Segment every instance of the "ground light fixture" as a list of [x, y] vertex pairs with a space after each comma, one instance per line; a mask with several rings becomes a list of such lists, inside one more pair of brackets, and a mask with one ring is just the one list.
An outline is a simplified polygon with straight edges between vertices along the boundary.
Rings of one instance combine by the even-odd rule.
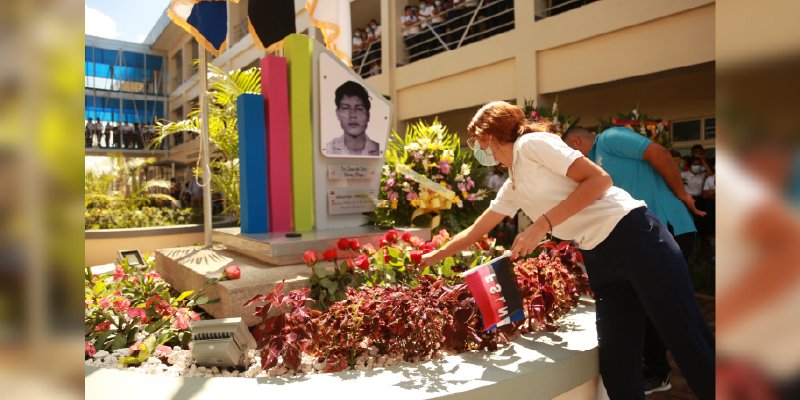
[[241, 317], [191, 321], [190, 326], [192, 334], [192, 341], [191, 352], [196, 364], [204, 366], [231, 367], [239, 366], [246, 367], [245, 350], [256, 348], [256, 342]]
[[136, 267], [143, 268], [146, 266], [144, 258], [139, 250], [118, 250], [117, 263], [121, 265], [123, 261], [127, 261], [127, 264], [132, 267]]

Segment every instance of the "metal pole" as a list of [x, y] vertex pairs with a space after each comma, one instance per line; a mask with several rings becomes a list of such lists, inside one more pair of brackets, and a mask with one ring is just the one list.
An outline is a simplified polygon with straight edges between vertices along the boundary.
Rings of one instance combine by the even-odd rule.
[[203, 193], [204, 237], [204, 246], [209, 249], [212, 245], [212, 215], [211, 188], [210, 156], [209, 151], [209, 133], [208, 110], [208, 99], [207, 95], [208, 87], [207, 77], [208, 71], [206, 52], [202, 45], [198, 42], [200, 57], [200, 100], [201, 122], [201, 139], [202, 169], [203, 183], [202, 188]]

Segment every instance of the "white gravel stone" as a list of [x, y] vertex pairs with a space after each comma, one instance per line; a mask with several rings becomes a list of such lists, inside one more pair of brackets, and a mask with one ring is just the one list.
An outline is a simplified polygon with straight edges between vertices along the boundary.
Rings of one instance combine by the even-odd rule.
[[93, 358], [97, 359], [101, 359], [108, 356], [110, 354], [108, 351], [102, 350], [98, 350], [100, 351], [97, 351], [93, 357]]

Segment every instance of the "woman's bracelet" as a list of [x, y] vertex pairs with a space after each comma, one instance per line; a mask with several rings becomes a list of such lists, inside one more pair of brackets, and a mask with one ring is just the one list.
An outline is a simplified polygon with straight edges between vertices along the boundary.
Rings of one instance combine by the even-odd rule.
[[542, 216], [547, 222], [549, 226], [549, 231], [552, 238], [552, 228], [553, 230], [552, 224], [548, 217], [547, 217], [545, 213], [543, 213]]

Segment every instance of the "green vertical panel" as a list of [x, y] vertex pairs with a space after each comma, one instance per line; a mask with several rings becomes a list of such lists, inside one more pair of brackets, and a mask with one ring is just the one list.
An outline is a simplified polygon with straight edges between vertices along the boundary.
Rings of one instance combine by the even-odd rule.
[[293, 34], [284, 38], [284, 55], [287, 60], [289, 84], [291, 136], [293, 225], [295, 231], [309, 231], [314, 229], [314, 183], [312, 109], [312, 40], [305, 35]]

